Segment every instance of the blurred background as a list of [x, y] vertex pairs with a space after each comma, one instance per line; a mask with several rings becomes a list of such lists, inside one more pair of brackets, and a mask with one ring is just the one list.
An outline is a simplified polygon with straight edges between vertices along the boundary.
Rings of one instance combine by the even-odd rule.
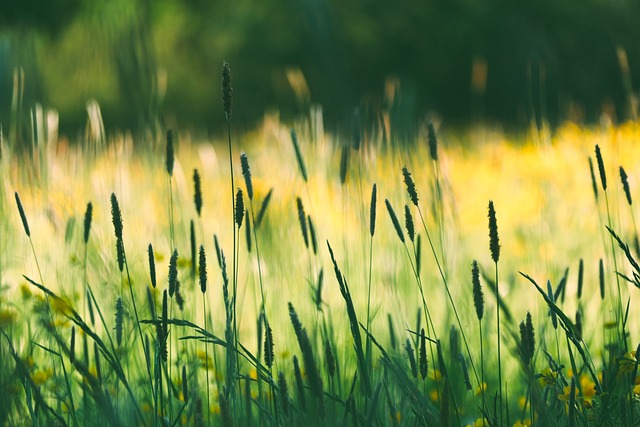
[[101, 129], [139, 132], [174, 127], [212, 134], [224, 129], [220, 97], [220, 75], [223, 59], [231, 64], [234, 81], [234, 126], [252, 130], [268, 113], [285, 122], [321, 112], [326, 130], [348, 133], [355, 123], [376, 127], [392, 127], [395, 134], [410, 139], [427, 117], [438, 117], [453, 125], [495, 124], [514, 129], [547, 123], [553, 127], [566, 120], [591, 124], [604, 118], [616, 122], [637, 118], [640, 67], [640, 2], [623, 0], [260, 0], [4, 0], [0, 9], [0, 122], [4, 136], [17, 143], [45, 131], [33, 123], [54, 121], [58, 131], [72, 139]]

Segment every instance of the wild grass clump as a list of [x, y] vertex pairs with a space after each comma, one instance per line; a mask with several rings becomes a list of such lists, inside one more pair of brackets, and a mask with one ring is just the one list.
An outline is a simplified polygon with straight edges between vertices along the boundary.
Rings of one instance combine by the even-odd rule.
[[[4, 397], [0, 403], [0, 425], [116, 426], [241, 425], [505, 426], [636, 425], [640, 422], [640, 331], [635, 321], [640, 285], [640, 266], [633, 203], [636, 172], [628, 155], [620, 168], [619, 189], [606, 180], [610, 145], [601, 141], [572, 192], [588, 194], [589, 206], [575, 214], [550, 192], [519, 195], [517, 191], [502, 191], [504, 171], [492, 171], [501, 179], [485, 180], [476, 177], [500, 163], [485, 156], [473, 157], [474, 168], [455, 169], [460, 157], [446, 145], [448, 136], [427, 124], [427, 143], [400, 164], [401, 151], [381, 154], [373, 143], [357, 138], [359, 147], [308, 140], [304, 127], [282, 128], [285, 160], [281, 163], [272, 147], [265, 153], [242, 137], [232, 138], [232, 90], [230, 64], [223, 63], [221, 88], [230, 166], [219, 174], [207, 167], [207, 151], [183, 141], [177, 151], [178, 133], [168, 132], [165, 153], [144, 153], [152, 167], [130, 183], [127, 176], [137, 160], [127, 160], [104, 191], [94, 191], [95, 180], [68, 181], [77, 193], [79, 213], [67, 213], [47, 198], [56, 188], [41, 192], [0, 167], [10, 203], [0, 203], [0, 230], [13, 250], [0, 252], [0, 380]], [[552, 199], [558, 210], [544, 210], [563, 227], [551, 228], [552, 243], [521, 223], [531, 221], [527, 199]], [[472, 202], [458, 198], [456, 175], [462, 174]], [[378, 199], [383, 200], [390, 220], [378, 221]], [[233, 170], [238, 161], [244, 182], [236, 188]], [[590, 229], [571, 232], [590, 214]], [[556, 250], [554, 245], [576, 240], [572, 250]], [[168, 195], [154, 187], [168, 178]], [[333, 269], [336, 281], [325, 280], [325, 269]], [[79, 199], [91, 193], [92, 203]], [[433, 167], [420, 167], [426, 158]], [[317, 245], [326, 240], [327, 252]]]

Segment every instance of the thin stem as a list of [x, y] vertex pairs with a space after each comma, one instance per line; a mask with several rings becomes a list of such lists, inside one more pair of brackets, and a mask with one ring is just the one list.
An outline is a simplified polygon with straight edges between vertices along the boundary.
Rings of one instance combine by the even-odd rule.
[[503, 424], [502, 423], [503, 415], [503, 401], [502, 380], [501, 357], [501, 342], [500, 319], [500, 310], [501, 300], [499, 288], [498, 262], [495, 262], [495, 275], [496, 293], [497, 303], [496, 307], [497, 317], [497, 338], [498, 368], [499, 390], [499, 404], [500, 412], [499, 425]]
[[[207, 405], [207, 424], [210, 426], [211, 422], [210, 416], [211, 418], [209, 407], [210, 409], [210, 391], [209, 368], [208, 346], [206, 342], [204, 342], [205, 352], [205, 361], [206, 383]], [[206, 302], [205, 293], [202, 293], [203, 297], [203, 311], [204, 325], [204, 329], [207, 330]]]

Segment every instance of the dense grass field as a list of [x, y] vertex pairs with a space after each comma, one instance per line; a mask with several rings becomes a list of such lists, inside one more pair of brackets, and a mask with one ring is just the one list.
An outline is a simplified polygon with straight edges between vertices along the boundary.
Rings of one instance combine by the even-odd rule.
[[[634, 198], [638, 195], [640, 125], [590, 128], [566, 125], [553, 134], [533, 131], [514, 140], [491, 130], [456, 131], [434, 127], [416, 141], [390, 146], [371, 133], [360, 144], [315, 131], [305, 122], [290, 127], [268, 119], [258, 131], [237, 136], [232, 125], [229, 140], [204, 142], [179, 131], [154, 145], [114, 136], [106, 146], [94, 151], [56, 140], [29, 153], [2, 152], [0, 198], [0, 415], [1, 425], [364, 425], [511, 425], [637, 425], [640, 421], [640, 379], [635, 351], [640, 342], [640, 324], [635, 321], [640, 283]], [[620, 166], [624, 167], [628, 191], [623, 188]]]

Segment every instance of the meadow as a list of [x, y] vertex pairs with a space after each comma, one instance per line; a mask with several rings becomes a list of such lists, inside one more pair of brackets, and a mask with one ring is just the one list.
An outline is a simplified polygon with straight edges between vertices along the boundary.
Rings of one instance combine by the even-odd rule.
[[58, 140], [23, 154], [2, 150], [0, 200], [0, 425], [144, 426], [193, 425], [427, 425], [518, 426], [637, 425], [640, 421], [640, 379], [636, 354], [640, 325], [633, 321], [639, 302], [640, 272], [634, 199], [638, 194], [640, 126], [636, 123], [590, 127], [567, 124], [553, 133], [536, 129], [514, 138], [492, 129], [455, 130], [429, 123], [415, 142], [387, 145], [382, 135], [365, 131], [363, 141], [328, 135], [304, 120], [288, 125], [269, 117], [257, 131], [237, 135], [227, 104], [228, 139], [208, 142], [176, 129], [154, 144], [140, 144], [128, 136], [114, 136], [98, 149]]

